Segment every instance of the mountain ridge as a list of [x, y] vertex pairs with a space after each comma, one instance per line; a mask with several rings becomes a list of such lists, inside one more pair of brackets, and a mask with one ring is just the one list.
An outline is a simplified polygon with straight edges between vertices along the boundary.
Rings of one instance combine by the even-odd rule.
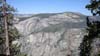
[[[27, 18], [23, 18], [23, 19], [17, 17], [17, 18], [14, 19], [19, 19], [16, 24], [13, 25], [18, 29], [18, 30], [21, 35], [22, 35], [18, 41], [21, 45], [22, 44], [21, 48], [21, 52], [25, 53], [29, 56], [68, 56], [66, 55], [75, 56], [79, 56], [79, 51], [80, 53], [79, 47], [85, 34], [83, 30], [85, 30], [87, 26], [86, 25], [86, 18], [87, 16], [77, 13], [68, 12], [66, 13], [47, 14], [39, 14], [33, 15]], [[92, 16], [91, 18], [93, 18]]]

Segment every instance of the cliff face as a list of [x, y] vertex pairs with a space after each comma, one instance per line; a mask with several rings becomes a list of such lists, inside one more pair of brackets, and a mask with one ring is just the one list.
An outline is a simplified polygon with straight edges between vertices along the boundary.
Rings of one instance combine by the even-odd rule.
[[80, 51], [79, 52], [79, 47], [83, 37], [86, 25], [85, 22], [86, 24], [86, 16], [83, 15], [78, 13], [66, 12], [68, 13], [49, 13], [39, 14], [33, 15], [29, 17], [17, 18], [19, 21], [14, 25], [22, 35], [19, 40], [18, 40], [21, 45], [22, 45], [21, 48], [21, 52], [28, 54], [28, 56], [67, 56], [69, 55], [74, 56], [78, 56]]

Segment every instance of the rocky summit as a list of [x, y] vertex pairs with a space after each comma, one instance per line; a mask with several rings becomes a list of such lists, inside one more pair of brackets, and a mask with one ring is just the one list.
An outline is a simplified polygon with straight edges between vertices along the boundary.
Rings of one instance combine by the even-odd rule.
[[[21, 35], [20, 39], [17, 40], [20, 45], [21, 43], [21, 50], [20, 48], [21, 52], [22, 52], [28, 55], [29, 56], [79, 56], [79, 52], [80, 52], [79, 48], [80, 44], [81, 43], [84, 36], [84, 34], [86, 26], [86, 16], [80, 13], [69, 12], [65, 12], [63, 13], [47, 13], [35, 14], [26, 16], [22, 15], [18, 15], [15, 17], [15, 21], [14, 25], [18, 30]], [[15, 40], [14, 42], [16, 42]]]

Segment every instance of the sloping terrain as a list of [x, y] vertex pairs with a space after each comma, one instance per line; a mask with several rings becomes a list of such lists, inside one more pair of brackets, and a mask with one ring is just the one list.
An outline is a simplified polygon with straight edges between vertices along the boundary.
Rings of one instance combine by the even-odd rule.
[[81, 42], [84, 35], [85, 30], [86, 26], [86, 16], [83, 15], [79, 13], [67, 12], [63, 12], [65, 13], [52, 13], [36, 14], [26, 18], [20, 19], [22, 18], [17, 17], [17, 19], [19, 19], [15, 25], [14, 23], [14, 25], [22, 35], [19, 40], [19, 43], [22, 44], [21, 48], [21, 52], [28, 54], [28, 56], [67, 56], [69, 55], [74, 56], [78, 56], [80, 51], [79, 48]]

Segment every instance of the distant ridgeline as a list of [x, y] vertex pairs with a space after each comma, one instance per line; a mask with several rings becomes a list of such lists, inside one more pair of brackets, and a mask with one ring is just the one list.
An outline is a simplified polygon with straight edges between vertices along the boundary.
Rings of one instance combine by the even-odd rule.
[[[29, 17], [22, 17], [19, 15], [20, 16], [15, 18], [19, 19], [19, 22], [18, 22], [14, 25], [22, 35], [18, 41], [18, 42], [22, 44], [21, 48], [21, 52], [22, 52], [28, 55], [29, 56], [69, 56], [67, 55], [72, 56], [79, 56], [79, 52], [81, 55], [81, 56], [85, 56], [89, 54], [91, 52], [92, 54], [91, 55], [95, 53], [95, 52], [92, 51], [95, 50], [96, 50], [97, 46], [96, 47], [96, 42], [97, 44], [100, 43], [94, 40], [98, 40], [99, 42], [99, 39], [95, 39], [95, 38], [92, 39], [93, 36], [91, 35], [94, 34], [99, 30], [90, 31], [96, 27], [93, 26], [94, 24], [99, 25], [97, 21], [96, 21], [97, 19], [97, 18], [100, 18], [100, 17], [95, 17], [90, 16], [89, 18], [84, 15], [77, 13], [71, 12], [67, 12], [65, 13], [60, 13], [52, 14], [54, 13], [48, 14], [49, 13], [43, 14], [36, 14], [32, 15]], [[84, 38], [84, 31], [87, 26], [88, 33], [89, 32], [90, 32], [88, 35], [87, 32]], [[80, 46], [81, 51], [80, 53], [79, 47]], [[87, 25], [86, 22], [86, 17], [87, 19]], [[96, 32], [94, 33], [91, 32]], [[88, 41], [86, 42], [83, 41]], [[94, 18], [95, 18], [96, 18], [95, 20]], [[90, 36], [91, 36], [92, 36], [91, 38]], [[80, 44], [81, 42], [81, 46]], [[89, 46], [86, 46], [87, 45]]]
[[28, 55], [29, 56], [69, 56], [67, 55], [72, 56], [80, 56], [78, 55], [79, 53], [79, 47], [82, 40], [84, 34], [83, 30], [85, 29], [86, 25], [86, 16], [80, 13], [70, 12], [66, 12], [64, 13], [50, 13], [36, 14], [27, 18], [21, 17], [23, 18], [19, 17], [17, 18], [19, 18], [19, 22], [14, 25], [22, 35], [19, 40], [18, 43], [19, 41], [22, 45], [21, 48], [21, 52], [22, 52]]

